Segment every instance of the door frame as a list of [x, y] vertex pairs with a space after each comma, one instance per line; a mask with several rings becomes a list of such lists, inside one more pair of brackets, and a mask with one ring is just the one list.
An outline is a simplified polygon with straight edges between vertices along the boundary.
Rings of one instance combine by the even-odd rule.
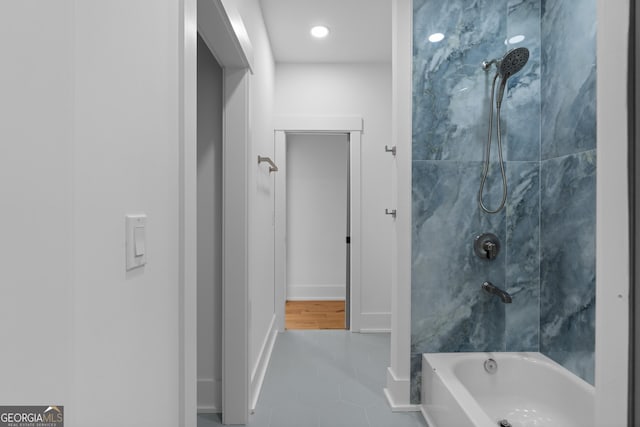
[[285, 165], [282, 169], [284, 173], [277, 173], [275, 179], [275, 211], [274, 270], [276, 328], [282, 333], [285, 329], [286, 275], [286, 164], [283, 160], [286, 155], [286, 134], [312, 133], [345, 134], [349, 136], [349, 170], [350, 192], [349, 204], [350, 214], [350, 278], [351, 290], [350, 294], [351, 332], [360, 332], [361, 320], [361, 253], [362, 249], [361, 216], [361, 138], [363, 130], [363, 119], [359, 116], [279, 116], [274, 119], [274, 141], [277, 163]]
[[248, 326], [248, 208], [247, 204], [249, 160], [249, 100], [250, 78], [253, 62], [252, 47], [240, 15], [233, 2], [218, 0], [181, 0], [180, 39], [179, 51], [180, 63], [178, 96], [181, 108], [178, 158], [179, 166], [179, 204], [178, 208], [179, 264], [178, 304], [179, 308], [179, 414], [180, 426], [196, 427], [197, 423], [197, 36], [198, 32], [223, 70], [223, 260], [222, 411], [224, 424], [247, 424], [249, 412]]

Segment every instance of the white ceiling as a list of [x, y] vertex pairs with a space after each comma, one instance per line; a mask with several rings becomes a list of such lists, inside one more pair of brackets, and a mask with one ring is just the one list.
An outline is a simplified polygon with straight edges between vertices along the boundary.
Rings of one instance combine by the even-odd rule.
[[[276, 62], [391, 62], [391, 0], [260, 0], [263, 14]], [[332, 32], [324, 39], [314, 39], [309, 33], [310, 28], [316, 25], [326, 25]]]

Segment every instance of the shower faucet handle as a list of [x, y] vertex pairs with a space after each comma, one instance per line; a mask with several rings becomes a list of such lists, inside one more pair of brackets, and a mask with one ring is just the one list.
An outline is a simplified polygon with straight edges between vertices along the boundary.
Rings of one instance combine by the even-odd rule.
[[477, 256], [484, 259], [489, 260], [493, 260], [497, 258], [500, 248], [500, 243], [498, 238], [495, 234], [489, 233], [484, 233], [476, 237], [474, 241], [474, 250]]
[[497, 254], [497, 245], [494, 243], [490, 241], [486, 241], [483, 245], [483, 249], [485, 250], [486, 254], [486, 258], [491, 260], [492, 259], [496, 258]]

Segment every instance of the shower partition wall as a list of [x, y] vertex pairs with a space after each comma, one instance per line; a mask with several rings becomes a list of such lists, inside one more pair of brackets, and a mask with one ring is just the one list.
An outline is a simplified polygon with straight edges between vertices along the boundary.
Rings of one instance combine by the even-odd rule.
[[[414, 0], [413, 43], [412, 274], [411, 353], [412, 402], [419, 402], [421, 354], [432, 352], [494, 351], [541, 351], [591, 383], [594, 376], [595, 266], [595, 0], [564, 1], [560, 0]], [[526, 67], [509, 79], [501, 114], [508, 190], [506, 208], [494, 215], [481, 212], [477, 198], [489, 115], [488, 100], [492, 77], [480, 68], [483, 60], [502, 57], [509, 48], [526, 47], [532, 52]], [[474, 237], [486, 231], [498, 235], [503, 247], [495, 260], [478, 259], [473, 250]], [[495, 207], [501, 199], [502, 186], [495, 149], [485, 189], [485, 203]], [[513, 302], [505, 306], [500, 299], [481, 291], [481, 284], [487, 280], [512, 295]], [[445, 34], [441, 42], [429, 42], [429, 36], [435, 33]]]

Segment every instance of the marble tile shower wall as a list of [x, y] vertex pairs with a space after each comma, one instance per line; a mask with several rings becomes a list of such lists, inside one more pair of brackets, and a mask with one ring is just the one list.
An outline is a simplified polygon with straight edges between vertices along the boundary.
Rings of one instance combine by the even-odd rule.
[[[540, 86], [546, 73], [559, 73], [561, 56], [556, 53], [558, 40], [571, 44], [557, 33], [569, 22], [544, 22], [544, 15], [562, 11], [566, 21], [577, 18], [561, 7], [562, 0], [414, 0], [412, 243], [412, 401], [419, 402], [420, 354], [427, 352], [490, 351], [544, 351], [588, 380], [588, 329], [593, 325], [589, 294], [583, 294], [593, 260], [589, 251], [577, 250], [575, 245], [589, 245], [595, 216], [580, 214], [581, 222], [572, 222], [581, 209], [595, 213], [595, 206], [588, 205], [595, 192], [595, 158], [595, 121], [592, 86], [585, 78], [582, 85], [566, 72], [551, 87]], [[487, 137], [491, 80], [495, 72], [484, 73], [479, 64], [484, 60], [501, 57], [508, 48], [526, 46], [532, 54], [524, 69], [510, 79], [501, 117], [509, 191], [507, 207], [497, 215], [484, 214], [478, 209], [477, 196], [485, 142]], [[503, 246], [497, 259], [489, 262], [474, 256], [473, 238], [484, 231], [499, 235]], [[500, 201], [501, 191], [494, 136], [491, 172], [485, 192], [485, 202], [494, 207]], [[481, 291], [480, 285], [487, 280], [508, 291], [514, 298], [510, 306]], [[520, 44], [505, 46], [505, 41], [519, 33], [527, 37]], [[426, 37], [436, 32], [445, 33], [445, 40], [431, 44]], [[583, 229], [582, 239], [568, 238], [564, 245], [559, 240]], [[574, 338], [571, 329], [578, 320], [581, 333]], [[591, 75], [581, 67], [579, 77]], [[582, 269], [579, 278], [571, 266]], [[547, 112], [543, 111], [549, 103], [555, 106]], [[584, 150], [591, 140], [593, 148]], [[554, 250], [540, 250], [548, 245]]]
[[541, 207], [540, 260], [541, 276], [540, 351], [557, 361], [592, 384], [594, 380], [595, 320], [595, 244], [596, 126], [596, 0], [547, 0], [542, 2], [542, 60]]

